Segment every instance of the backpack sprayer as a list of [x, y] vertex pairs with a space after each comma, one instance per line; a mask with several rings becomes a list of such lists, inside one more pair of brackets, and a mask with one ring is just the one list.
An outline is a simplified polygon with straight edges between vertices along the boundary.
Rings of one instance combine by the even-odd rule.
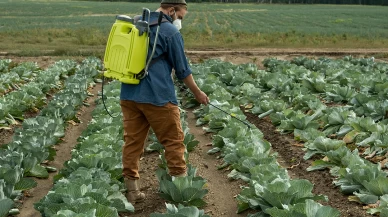
[[[150, 10], [145, 8], [143, 11], [142, 19], [137, 20], [125, 15], [120, 15], [116, 16], [116, 20], [111, 29], [106, 48], [104, 58], [104, 64], [107, 71], [103, 73], [105, 77], [116, 79], [123, 83], [130, 84], [139, 84], [140, 80], [148, 74], [148, 69], [155, 51], [160, 26], [163, 16], [163, 12], [160, 12], [157, 23], [150, 23]], [[150, 26], [156, 24], [158, 25], [153, 48], [151, 55], [148, 61], [147, 60], [149, 41]], [[146, 20], [147, 14], [148, 16], [148, 20]]]
[[[160, 27], [163, 17], [163, 12], [160, 11], [157, 23], [150, 23], [150, 10], [146, 8], [143, 9], [142, 19], [131, 18], [131, 17], [124, 15], [117, 15], [116, 20], [111, 29], [108, 39], [104, 57], [104, 65], [106, 70], [103, 75], [102, 92], [102, 99], [105, 109], [110, 116], [114, 118], [109, 112], [106, 107], [103, 93], [104, 77], [116, 79], [123, 83], [130, 84], [139, 84], [141, 78], [142, 79], [148, 75], [148, 68], [152, 61], [153, 56], [155, 52]], [[148, 60], [147, 59], [149, 44], [150, 25], [158, 24], [152, 52]], [[148, 15], [148, 19], [146, 20], [147, 15]]]

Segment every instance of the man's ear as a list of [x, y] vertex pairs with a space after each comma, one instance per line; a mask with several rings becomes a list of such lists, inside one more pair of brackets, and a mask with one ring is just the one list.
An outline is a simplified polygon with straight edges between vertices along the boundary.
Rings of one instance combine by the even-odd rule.
[[172, 8], [169, 8], [169, 16], [173, 17], [171, 16], [173, 16], [175, 12], [175, 8], [174, 7], [170, 7]]

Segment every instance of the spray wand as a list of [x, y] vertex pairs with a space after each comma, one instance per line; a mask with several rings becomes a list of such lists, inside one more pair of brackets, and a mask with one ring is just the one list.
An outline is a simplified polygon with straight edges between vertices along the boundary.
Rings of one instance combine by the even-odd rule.
[[213, 104], [209, 102], [209, 106], [210, 105], [227, 114], [234, 118], [243, 123], [250, 129], [251, 127], [247, 122], [240, 119], [235, 116], [237, 115], [233, 113], [229, 113], [226, 111]]

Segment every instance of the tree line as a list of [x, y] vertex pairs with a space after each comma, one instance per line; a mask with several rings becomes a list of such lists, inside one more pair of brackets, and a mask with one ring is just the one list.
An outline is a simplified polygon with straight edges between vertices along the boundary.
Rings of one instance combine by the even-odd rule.
[[388, 5], [388, 0], [257, 0], [258, 3], [273, 3], [292, 4], [348, 4], [367, 5]]
[[[359, 5], [379, 5], [388, 6], [388, 0], [192, 0], [189, 2], [194, 2], [198, 3], [205, 2], [210, 2], [214, 3], [218, 2], [225, 3], [249, 3], [270, 4], [338, 4]], [[111, 1], [132, 2], [160, 2], [160, 0], [106, 0], [100, 0], [103, 1]], [[96, 0], [91, 0], [94, 1]]]

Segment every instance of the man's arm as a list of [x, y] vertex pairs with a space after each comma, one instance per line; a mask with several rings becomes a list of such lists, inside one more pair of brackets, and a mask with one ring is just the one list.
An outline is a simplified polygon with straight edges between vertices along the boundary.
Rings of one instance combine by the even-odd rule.
[[206, 105], [209, 103], [209, 99], [207, 95], [202, 91], [199, 88], [195, 82], [191, 73], [191, 70], [188, 64], [184, 51], [184, 43], [181, 35], [178, 31], [174, 36], [171, 37], [171, 43], [167, 44], [168, 55], [168, 59], [172, 64], [172, 66], [175, 70], [175, 74], [178, 79], [182, 80], [194, 95], [197, 101], [202, 104]]
[[197, 101], [202, 104], [206, 105], [209, 103], [209, 99], [207, 95], [202, 91], [199, 88], [195, 82], [193, 78], [192, 73], [185, 78], [184, 77], [183, 81], [185, 84], [190, 90], [194, 95]]

